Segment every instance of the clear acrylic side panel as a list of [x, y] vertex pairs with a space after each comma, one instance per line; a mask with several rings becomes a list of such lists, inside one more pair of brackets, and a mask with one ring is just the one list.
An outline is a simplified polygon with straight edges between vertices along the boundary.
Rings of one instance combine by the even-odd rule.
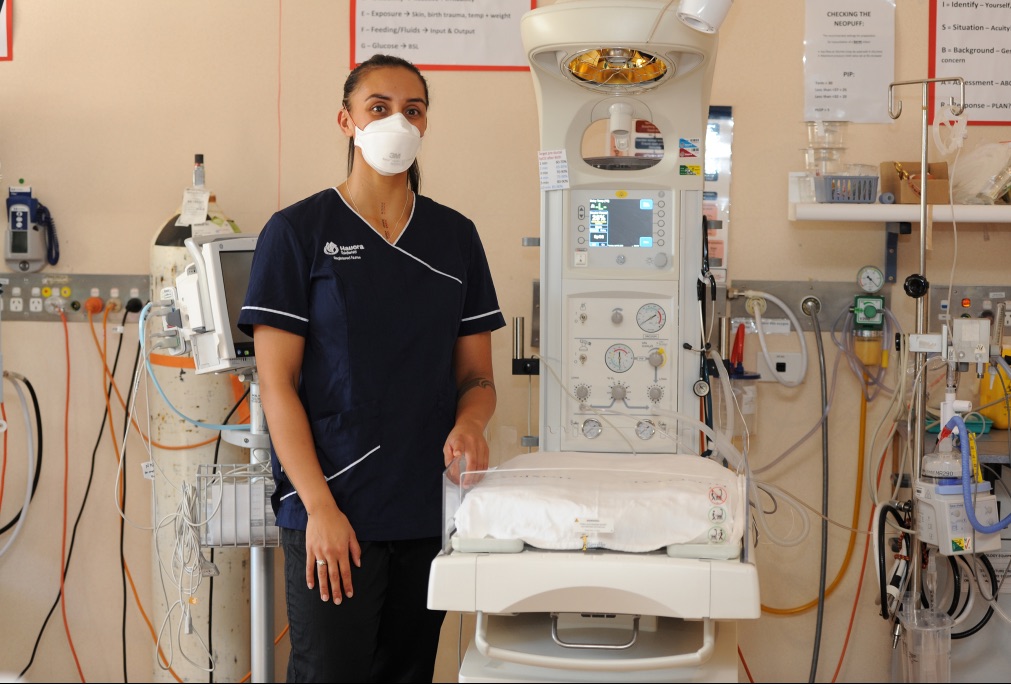
[[200, 465], [197, 473], [198, 507], [201, 547], [278, 547], [281, 541], [270, 501], [275, 486], [268, 463], [231, 465]]
[[452, 550], [451, 539], [455, 529], [455, 515], [462, 502], [463, 494], [461, 483], [461, 478], [466, 471], [466, 456], [455, 460], [448, 465], [443, 475], [443, 513], [442, 550], [446, 554]]

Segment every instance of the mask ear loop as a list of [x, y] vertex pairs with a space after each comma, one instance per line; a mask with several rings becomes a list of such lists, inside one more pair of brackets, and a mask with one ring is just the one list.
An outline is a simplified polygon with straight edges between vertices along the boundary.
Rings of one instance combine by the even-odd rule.
[[[941, 101], [938, 106], [932, 129], [933, 140], [939, 152], [945, 156], [956, 153], [963, 145], [964, 141], [967, 137], [967, 116], [964, 110], [961, 114], [956, 115], [952, 104]], [[945, 125], [951, 131], [947, 142], [942, 141], [940, 128]]]

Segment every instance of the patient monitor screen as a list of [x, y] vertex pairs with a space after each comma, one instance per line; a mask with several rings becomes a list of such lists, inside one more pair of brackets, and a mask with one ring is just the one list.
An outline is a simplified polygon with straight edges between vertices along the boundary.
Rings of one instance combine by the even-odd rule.
[[221, 250], [220, 255], [221, 276], [228, 316], [230, 332], [235, 351], [235, 357], [249, 357], [254, 355], [253, 341], [249, 336], [239, 330], [237, 325], [249, 280], [253, 255], [253, 250], [232, 251]]
[[653, 246], [653, 200], [648, 198], [606, 198], [589, 200], [588, 225], [589, 235], [588, 242], [590, 247], [638, 247], [649, 248]]

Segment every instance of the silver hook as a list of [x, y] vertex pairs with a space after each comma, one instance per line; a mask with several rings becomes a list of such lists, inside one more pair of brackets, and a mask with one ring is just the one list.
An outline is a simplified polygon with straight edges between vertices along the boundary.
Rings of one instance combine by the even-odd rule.
[[965, 85], [963, 77], [950, 77], [946, 78], [936, 78], [921, 80], [894, 82], [889, 85], [888, 98], [888, 113], [891, 119], [897, 119], [902, 113], [902, 103], [894, 99], [894, 87], [902, 85], [920, 85], [924, 88], [923, 95], [924, 100], [923, 104], [926, 108], [926, 85], [932, 83], [957, 83], [959, 87], [959, 102], [956, 106], [954, 96], [949, 99], [949, 105], [954, 116], [958, 116], [964, 111], [965, 97]]

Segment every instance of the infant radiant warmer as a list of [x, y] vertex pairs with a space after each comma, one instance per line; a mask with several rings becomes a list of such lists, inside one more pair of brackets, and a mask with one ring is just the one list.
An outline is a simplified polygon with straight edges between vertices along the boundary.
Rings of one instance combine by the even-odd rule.
[[703, 151], [716, 36], [693, 31], [676, 19], [673, 2], [574, 0], [531, 10], [520, 23], [540, 109], [541, 148], [550, 160], [567, 159], [568, 183], [541, 192], [540, 452], [520, 455], [480, 475], [447, 470], [444, 550], [433, 563], [429, 587], [430, 608], [477, 613], [477, 634], [461, 666], [460, 681], [737, 681], [736, 620], [760, 616], [757, 573], [748, 553], [747, 485], [744, 475], [700, 455], [698, 415], [702, 336], [698, 282], [703, 277]]

